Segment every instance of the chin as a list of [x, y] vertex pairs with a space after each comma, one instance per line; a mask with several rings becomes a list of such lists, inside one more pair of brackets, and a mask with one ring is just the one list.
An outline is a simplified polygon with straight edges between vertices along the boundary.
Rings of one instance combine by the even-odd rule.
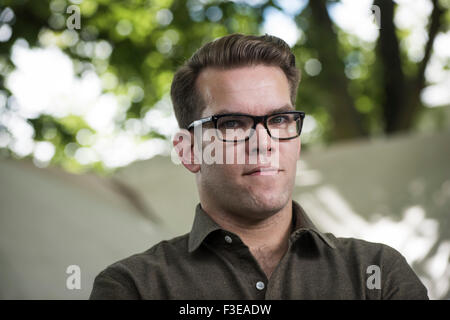
[[253, 197], [253, 204], [255, 211], [271, 213], [275, 213], [279, 211], [284, 208], [289, 198], [284, 195], [286, 194], [274, 194], [273, 192], [267, 195], [260, 194]]

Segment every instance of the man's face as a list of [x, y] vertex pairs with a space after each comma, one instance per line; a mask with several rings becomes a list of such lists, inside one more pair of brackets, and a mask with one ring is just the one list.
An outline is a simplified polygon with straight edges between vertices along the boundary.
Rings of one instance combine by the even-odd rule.
[[[289, 140], [274, 140], [270, 138], [262, 123], [256, 126], [255, 137], [258, 143], [242, 142], [220, 142], [224, 150], [234, 149], [235, 154], [244, 155], [246, 160], [244, 164], [240, 163], [210, 164], [202, 163], [197, 174], [197, 180], [201, 200], [212, 202], [212, 206], [229, 213], [239, 215], [251, 220], [259, 220], [272, 215], [280, 210], [290, 201], [295, 180], [296, 170], [296, 163], [300, 154], [301, 145], [299, 137]], [[200, 73], [196, 85], [206, 104], [202, 117], [206, 117], [220, 113], [243, 113], [257, 116], [266, 115], [278, 111], [281, 107], [284, 111], [293, 109], [290, 99], [290, 93], [288, 80], [282, 70], [277, 67], [259, 65], [248, 67], [242, 67], [229, 70], [223, 70], [208, 68]], [[248, 174], [261, 165], [276, 167], [273, 171]], [[265, 159], [262, 154], [273, 159], [278, 159], [277, 163], [261, 163]], [[255, 159], [254, 155], [259, 155], [257, 163], [248, 161], [251, 156]]]

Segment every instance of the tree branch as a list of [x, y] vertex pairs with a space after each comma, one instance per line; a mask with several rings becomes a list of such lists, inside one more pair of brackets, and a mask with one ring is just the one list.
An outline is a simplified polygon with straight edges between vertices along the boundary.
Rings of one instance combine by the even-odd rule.
[[445, 12], [439, 5], [439, 0], [432, 0], [433, 8], [430, 18], [428, 33], [428, 40], [425, 46], [424, 52], [424, 56], [419, 66], [416, 78], [412, 80], [409, 86], [411, 94], [407, 99], [409, 108], [405, 109], [398, 124], [399, 128], [403, 130], [408, 129], [412, 126], [417, 114], [423, 109], [420, 95], [426, 84], [425, 73], [427, 67], [431, 57], [436, 36], [439, 32], [442, 26], [441, 19]]
[[394, 23], [394, 2], [391, 0], [375, 0], [374, 5], [380, 6], [381, 18], [381, 27], [377, 45], [377, 52], [381, 60], [382, 75], [384, 86], [384, 98], [382, 103], [385, 126], [385, 132], [389, 134], [397, 131], [399, 120], [402, 114], [401, 110], [405, 105], [405, 76], [402, 69], [402, 65], [400, 55], [399, 42], [396, 33], [396, 29]]
[[417, 77], [417, 85], [420, 90], [424, 88], [425, 82], [425, 71], [429, 61], [431, 57], [433, 47], [435, 39], [441, 27], [441, 18], [444, 13], [444, 9], [440, 8], [438, 0], [432, 0], [433, 5], [433, 9], [430, 18], [431, 20], [429, 26], [428, 36], [428, 40], [425, 47], [424, 56], [423, 60], [421, 61]]
[[330, 93], [332, 102], [329, 107], [334, 124], [333, 130], [335, 139], [345, 139], [358, 137], [367, 135], [362, 122], [362, 116], [355, 108], [353, 99], [348, 92], [348, 87], [349, 81], [344, 72], [345, 68], [343, 61], [338, 57], [338, 40], [326, 7], [326, 0], [311, 0], [308, 5], [311, 12], [311, 20], [313, 25], [308, 30], [311, 43], [313, 48], [317, 49], [319, 55], [319, 59], [323, 66], [322, 72], [318, 77], [328, 92]]

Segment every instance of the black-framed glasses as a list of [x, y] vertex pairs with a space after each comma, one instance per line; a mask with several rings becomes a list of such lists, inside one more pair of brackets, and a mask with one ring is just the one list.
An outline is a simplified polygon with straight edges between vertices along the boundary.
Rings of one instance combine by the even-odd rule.
[[235, 113], [214, 115], [194, 121], [188, 127], [188, 131], [197, 126], [210, 122], [214, 124], [218, 138], [222, 141], [229, 142], [238, 142], [248, 140], [256, 130], [257, 123], [262, 123], [266, 129], [269, 136], [274, 139], [279, 140], [286, 140], [293, 139], [300, 136], [305, 113], [301, 111], [284, 111], [262, 116], [256, 116], [245, 114], [237, 114]]

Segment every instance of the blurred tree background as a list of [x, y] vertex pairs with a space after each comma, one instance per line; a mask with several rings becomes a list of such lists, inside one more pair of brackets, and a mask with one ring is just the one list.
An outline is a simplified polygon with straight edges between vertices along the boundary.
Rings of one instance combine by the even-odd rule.
[[[386, 136], [397, 133], [420, 130], [428, 113], [433, 110], [432, 121], [427, 125], [434, 130], [449, 126], [446, 114], [450, 100], [427, 98], [438, 108], [428, 108], [424, 93], [428, 86], [438, 86], [448, 82], [450, 65], [449, 0], [421, 0], [423, 21], [404, 22], [405, 10], [398, 9], [405, 1], [379, 0], [362, 2], [367, 14], [361, 16], [361, 26], [345, 26], [345, 14], [351, 15], [352, 11], [342, 14], [342, 8], [354, 5], [355, 1], [285, 1], [133, 0], [122, 1], [106, 0], [1, 0], [0, 5], [0, 153], [2, 157], [31, 157], [38, 166], [55, 164], [73, 172], [92, 171], [107, 173], [138, 159], [147, 159], [155, 154], [167, 152], [171, 134], [176, 128], [168, 94], [174, 72], [201, 44], [231, 33], [261, 34], [268, 32], [284, 38], [293, 47], [302, 76], [296, 107], [308, 114], [303, 140], [304, 145], [325, 144], [363, 137]], [[67, 24], [74, 21], [78, 9], [80, 13], [80, 28], [70, 29]], [[376, 8], [380, 9], [380, 26], [376, 24]], [[365, 36], [357, 36], [364, 26], [369, 25]], [[273, 29], [268, 23], [269, 15], [277, 28]], [[430, 89], [426, 96], [435, 96]], [[437, 46], [443, 53], [435, 54]]]

